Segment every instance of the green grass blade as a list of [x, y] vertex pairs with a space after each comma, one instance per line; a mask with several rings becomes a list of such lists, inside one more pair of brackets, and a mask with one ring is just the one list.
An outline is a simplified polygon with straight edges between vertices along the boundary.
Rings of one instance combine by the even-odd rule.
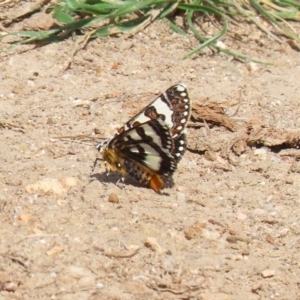
[[179, 27], [175, 24], [166, 18], [164, 18], [163, 21], [168, 25], [170, 29], [177, 33], [182, 35], [186, 35], [186, 32]]
[[[142, 30], [157, 19], [161, 19], [175, 32], [186, 35], [185, 28], [180, 28], [173, 20], [179, 10], [184, 12], [185, 23], [201, 44], [184, 56], [186, 58], [208, 46], [242, 60], [247, 60], [247, 57], [217, 46], [216, 42], [228, 32], [228, 23], [233, 22], [235, 26], [241, 21], [246, 20], [253, 23], [271, 38], [282, 44], [283, 40], [278, 35], [283, 35], [294, 41], [300, 41], [297, 31], [286, 20], [300, 21], [300, 1], [292, 0], [195, 0], [191, 3], [187, 1], [177, 0], [57, 0], [45, 7], [46, 12], [53, 13], [55, 18], [59, 23], [55, 29], [37, 32], [27, 31], [15, 32], [6, 36], [12, 35], [24, 38], [25, 39], [12, 45], [23, 44], [36, 41], [47, 41], [62, 40], [80, 32], [86, 34], [87, 39], [112, 35], [119, 33], [127, 33], [134, 34]], [[195, 26], [193, 18], [195, 13], [203, 14], [212, 20], [212, 24], [218, 28], [217, 35], [206, 37], [201, 35], [201, 31]], [[268, 30], [257, 16], [261, 16], [276, 29], [277, 34]]]
[[57, 8], [56, 10], [55, 8], [54, 14], [54, 18], [60, 22], [64, 24], [69, 24], [73, 22], [74, 22], [73, 17], [68, 14], [61, 9], [62, 8]]
[[171, 13], [175, 11], [179, 3], [178, 2], [172, 3], [167, 3], [166, 1], [167, 4], [162, 12], [159, 17], [161, 19], [165, 18], [167, 16]]
[[222, 16], [222, 13], [217, 10], [211, 8], [206, 6], [202, 6], [193, 4], [189, 4], [181, 3], [178, 5], [178, 9], [179, 9], [191, 12], [201, 12], [215, 15], [220, 16]]
[[[218, 41], [222, 36], [226, 34], [228, 27], [228, 23], [225, 19], [225, 23], [223, 29], [217, 34], [209, 39], [206, 40], [200, 45], [185, 55], [183, 58], [184, 59], [188, 58], [190, 56], [195, 53], [200, 51], [206, 47], [212, 45], [214, 45], [216, 41]], [[199, 37], [199, 34], [193, 24], [188, 20], [189, 25], [193, 32], [193, 33]], [[203, 40], [202, 36], [200, 40]]]
[[276, 12], [276, 14], [280, 19], [287, 20], [296, 21], [300, 21], [300, 12], [295, 10], [291, 11], [285, 12]]
[[79, 29], [86, 28], [92, 26], [98, 22], [103, 20], [106, 19], [106, 16], [103, 16], [95, 18], [93, 17], [88, 18], [73, 22], [69, 24], [66, 24], [58, 28], [61, 31], [65, 30], [69, 30], [73, 31]]
[[293, 8], [297, 7], [300, 8], [300, 3], [296, 1], [290, 0], [281, 0], [279, 1], [272, 1], [276, 4], [283, 7], [295, 7]]
[[123, 6], [121, 4], [113, 3], [100, 3], [92, 5], [81, 2], [74, 0], [63, 0], [63, 7], [68, 10], [75, 12], [79, 12], [88, 14], [97, 15], [106, 15], [110, 13], [114, 10], [119, 8]]
[[42, 40], [49, 37], [59, 31], [57, 29], [53, 29], [53, 30], [44, 31], [40, 32], [32, 31], [22, 31], [10, 33], [7, 35], [21, 37], [25, 37], [30, 39], [30, 42], [40, 40]]
[[137, 18], [133, 20], [122, 22], [121, 23], [104, 26], [95, 31], [91, 36], [92, 38], [101, 37], [112, 35], [120, 33], [128, 33], [134, 30], [144, 22], [151, 17], [149, 16], [142, 16], [144, 17]]
[[270, 14], [255, 0], [249, 0], [249, 3], [263, 16], [267, 19], [271, 20], [272, 22], [276, 22], [276, 19]]
[[[188, 11], [187, 16], [187, 20], [189, 27], [197, 38], [203, 43], [201, 44], [191, 51], [184, 56], [183, 59], [187, 58], [193, 54], [201, 50], [210, 45], [212, 45], [225, 34], [226, 34], [228, 27], [228, 22], [220, 12], [210, 8], [203, 6], [197, 4], [201, 2], [199, 0], [195, 0], [193, 4], [180, 4], [178, 8], [186, 10]], [[207, 13], [208, 12], [212, 13], [221, 17], [224, 21], [224, 25], [222, 30], [217, 34], [209, 39], [206, 38], [201, 35], [197, 30], [194, 25], [192, 20], [193, 14], [195, 11], [199, 11]]]

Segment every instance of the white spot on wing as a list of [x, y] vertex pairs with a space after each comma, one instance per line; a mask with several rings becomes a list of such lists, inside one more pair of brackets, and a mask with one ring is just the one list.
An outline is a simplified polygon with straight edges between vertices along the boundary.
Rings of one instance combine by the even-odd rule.
[[181, 92], [185, 91], [186, 88], [185, 87], [183, 84], [179, 84], [178, 86], [177, 84], [177, 89], [180, 93]]
[[131, 149], [130, 147], [130, 152], [135, 153], [139, 153], [139, 151], [136, 147], [132, 147]]

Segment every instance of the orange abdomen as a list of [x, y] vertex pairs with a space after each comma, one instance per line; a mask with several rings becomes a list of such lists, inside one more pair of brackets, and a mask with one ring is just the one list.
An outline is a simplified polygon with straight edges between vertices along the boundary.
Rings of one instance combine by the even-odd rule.
[[150, 186], [155, 192], [159, 192], [164, 186], [164, 183], [161, 177], [162, 176], [156, 175], [158, 174], [153, 174], [151, 179], [150, 180]]

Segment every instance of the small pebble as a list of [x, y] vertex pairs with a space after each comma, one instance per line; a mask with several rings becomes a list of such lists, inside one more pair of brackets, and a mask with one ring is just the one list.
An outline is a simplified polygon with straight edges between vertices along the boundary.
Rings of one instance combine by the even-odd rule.
[[228, 236], [226, 239], [227, 242], [232, 243], [242, 242], [246, 243], [250, 243], [250, 239], [245, 237], [235, 236]]
[[274, 245], [275, 244], [275, 240], [274, 237], [269, 234], [267, 234], [266, 239], [266, 241], [270, 244]]
[[95, 277], [95, 275], [88, 269], [87, 268], [73, 265], [69, 265], [71, 266], [66, 267], [64, 271], [65, 274], [68, 278], [69, 279], [73, 278], [78, 279], [89, 277]]
[[246, 220], [248, 217], [247, 215], [242, 213], [238, 213], [236, 217], [238, 217], [236, 218], [242, 221]]
[[218, 42], [217, 40], [216, 46], [222, 49], [226, 49], [227, 47], [225, 43], [219, 40]]
[[145, 242], [144, 240], [144, 245], [149, 248], [155, 252], [159, 253], [163, 253], [164, 251], [160, 244], [158, 242], [156, 238], [150, 237], [146, 237]]
[[18, 220], [22, 221], [26, 223], [29, 223], [30, 219], [31, 221], [31, 216], [28, 214], [23, 214], [18, 216]]
[[28, 80], [27, 83], [28, 86], [33, 87], [35, 86], [35, 82], [32, 80]]
[[275, 270], [269, 269], [267, 269], [261, 272], [263, 278], [269, 278], [274, 276], [275, 274]]
[[63, 184], [65, 187], [69, 188], [75, 186], [77, 186], [79, 181], [78, 180], [77, 178], [73, 177], [64, 177], [60, 178], [60, 180]]
[[4, 286], [4, 290], [9, 291], [7, 292], [12, 292], [16, 291], [18, 286], [17, 283], [10, 281], [8, 282], [6, 282]]
[[267, 155], [267, 150], [263, 148], [259, 148], [261, 149], [255, 149], [254, 151], [254, 155], [257, 156], [262, 159], [265, 159]]
[[119, 203], [120, 201], [119, 202], [119, 197], [116, 195], [118, 194], [112, 193], [109, 195], [108, 201], [111, 203]]
[[261, 283], [257, 283], [253, 285], [252, 290], [251, 288], [252, 293], [256, 293], [260, 290], [261, 290], [262, 287]]
[[45, 253], [49, 256], [53, 256], [60, 253], [64, 251], [63, 247], [59, 245], [55, 245]]
[[250, 255], [250, 251], [246, 249], [245, 249], [240, 253], [244, 256], [249, 256]]
[[177, 186], [177, 188], [176, 188], [178, 192], [183, 192], [185, 190], [184, 186]]
[[247, 64], [247, 66], [248, 70], [254, 72], [252, 71], [257, 71], [258, 69], [258, 67], [256, 63], [251, 62]]

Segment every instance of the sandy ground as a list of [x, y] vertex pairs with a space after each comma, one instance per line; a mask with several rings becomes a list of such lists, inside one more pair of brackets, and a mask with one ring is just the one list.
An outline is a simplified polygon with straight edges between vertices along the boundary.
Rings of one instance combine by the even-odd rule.
[[199, 299], [208, 300], [243, 299], [299, 299], [300, 269], [299, 233], [300, 229], [299, 196], [300, 176], [299, 151], [288, 147], [245, 146], [239, 155], [230, 150], [229, 144], [239, 134], [217, 125], [198, 123], [188, 129], [188, 143], [193, 151], [187, 151], [174, 176], [175, 186], [158, 194], [126, 177], [125, 187], [116, 183], [120, 176], [113, 174], [106, 178], [104, 166], [100, 164], [91, 180], [90, 176], [93, 163], [97, 155], [95, 145], [104, 137], [110, 137], [116, 129], [171, 85], [184, 81], [194, 104], [216, 104], [224, 108], [233, 121], [243, 127], [252, 122], [266, 128], [298, 131], [300, 123], [299, 97], [300, 55], [285, 45], [278, 45], [266, 39], [261, 46], [253, 41], [248, 44], [247, 54], [276, 62], [276, 66], [242, 64], [224, 55], [214, 54], [208, 49], [203, 53], [186, 60], [179, 59], [198, 44], [191, 35], [183, 37], [169, 31], [164, 24], [159, 22], [133, 37], [119, 37], [94, 40], [75, 56], [73, 64], [66, 70], [75, 44], [70, 40], [37, 48], [29, 45], [16, 48], [0, 59], [0, 187], [0, 299]]

